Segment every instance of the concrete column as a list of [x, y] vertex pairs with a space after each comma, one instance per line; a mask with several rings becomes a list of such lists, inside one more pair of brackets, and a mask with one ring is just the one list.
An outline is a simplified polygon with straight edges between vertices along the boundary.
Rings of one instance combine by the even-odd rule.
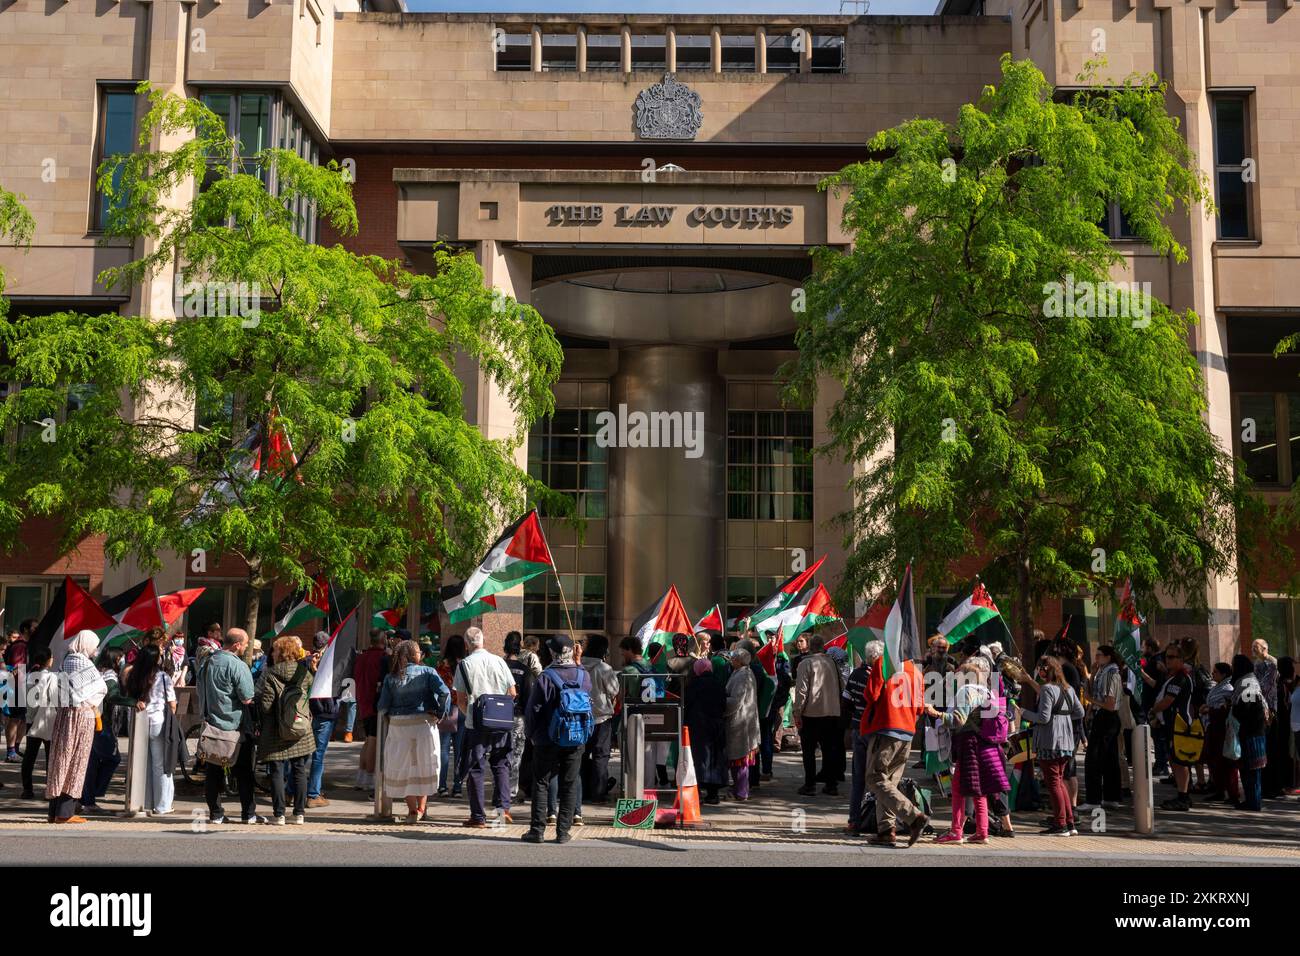
[[813, 38], [812, 31], [807, 28], [797, 28], [802, 35], [803, 48], [800, 53], [799, 68], [799, 72], [804, 74], [811, 73], [812, 63], [812, 46]]
[[542, 72], [542, 31], [540, 25], [533, 25], [531, 28], [531, 42], [530, 59], [531, 71], [535, 73]]
[[629, 25], [623, 25], [620, 29], [620, 68], [622, 73], [627, 74], [632, 71], [631, 33]]
[[[185, 96], [185, 69], [192, 5], [152, 3], [147, 7], [148, 35], [146, 77], [157, 89]], [[175, 318], [176, 271], [170, 260], [149, 282], [134, 287], [125, 309], [128, 313], [147, 315], [155, 319], [168, 320]], [[174, 419], [180, 427], [191, 427], [193, 412], [179, 392], [174, 394], [156, 387], [137, 402], [126, 401], [125, 413], [132, 418], [154, 417]], [[149, 575], [131, 559], [117, 565], [105, 564], [103, 586], [105, 596], [117, 594]], [[187, 556], [164, 552], [160, 556], [163, 566], [155, 575], [160, 593], [184, 587]], [[155, 133], [149, 145], [150, 151], [174, 150], [191, 138], [181, 133]], [[163, 200], [170, 208], [181, 209], [193, 199], [193, 184], [184, 184]], [[146, 238], [136, 242], [132, 256], [141, 257], [155, 253], [159, 244], [155, 238]], [[179, 407], [166, 408], [167, 402], [180, 402]]]
[[625, 405], [627, 414], [677, 412], [703, 423], [699, 457], [687, 457], [687, 448], [632, 447], [634, 420], [629, 419], [628, 440], [610, 452], [608, 546], [607, 632], [624, 635], [634, 617], [675, 583], [689, 614], [698, 615], [721, 598], [725, 531], [725, 468], [726, 398], [725, 382], [717, 373], [717, 352], [674, 345], [621, 348], [619, 369], [611, 381], [611, 408], [617, 415]]
[[675, 73], [677, 68], [676, 63], [676, 34], [674, 26], [670, 25], [666, 28], [665, 35], [665, 54], [666, 72], [671, 73]]
[[710, 30], [711, 64], [711, 69], [714, 74], [720, 74], [722, 70], [721, 35], [720, 27], [714, 25]]
[[[456, 373], [462, 384], [467, 418], [488, 438], [506, 441], [514, 439], [518, 426], [518, 418], [507, 396], [483, 371], [475, 360], [458, 355]], [[478, 245], [476, 256], [484, 275], [486, 287], [499, 289], [522, 303], [529, 303], [531, 294], [532, 256], [508, 247], [497, 240], [483, 240]], [[471, 621], [483, 629], [490, 649], [499, 652], [506, 633], [512, 630], [522, 630], [523, 585], [497, 594], [498, 611]], [[514, 449], [514, 461], [522, 470], [527, 468], [527, 438], [523, 436]], [[503, 528], [519, 515], [502, 515], [500, 524]], [[444, 621], [444, 634], [451, 632]], [[448, 577], [443, 583], [456, 583]]]
[[576, 32], [576, 49], [577, 71], [581, 73], [587, 72], [587, 31], [585, 26], [578, 26]]
[[766, 28], [761, 26], [755, 30], [755, 71], [760, 74], [765, 74], [767, 70], [766, 43]]
[[[1174, 217], [1173, 224], [1177, 239], [1187, 247], [1188, 258], [1182, 265], [1169, 260], [1171, 295], [1169, 305], [1174, 311], [1195, 310], [1201, 321], [1191, 329], [1188, 344], [1198, 360], [1207, 391], [1207, 423], [1224, 449], [1232, 451], [1234, 428], [1226, 357], [1227, 341], [1226, 318], [1215, 310], [1214, 249], [1217, 222], [1199, 205], [1185, 217]], [[1184, 136], [1200, 169], [1213, 169], [1214, 149], [1204, 22], [1201, 9], [1193, 6], [1159, 10], [1169, 37], [1168, 79], [1171, 90], [1171, 113], [1179, 117]], [[1164, 609], [1152, 632], [1162, 641], [1176, 637], [1194, 637], [1200, 645], [1202, 662], [1229, 660], [1241, 645], [1239, 583], [1234, 575], [1208, 579], [1204, 594], [1210, 610], [1209, 616], [1194, 614], [1171, 595], [1159, 595]]]

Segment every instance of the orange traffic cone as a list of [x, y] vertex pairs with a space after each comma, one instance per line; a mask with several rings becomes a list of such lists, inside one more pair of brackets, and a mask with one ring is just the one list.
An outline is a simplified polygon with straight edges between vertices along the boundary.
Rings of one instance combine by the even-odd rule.
[[677, 765], [678, 789], [678, 803], [679, 807], [678, 824], [685, 827], [703, 825], [699, 793], [691, 749], [689, 729], [683, 727], [683, 742]]

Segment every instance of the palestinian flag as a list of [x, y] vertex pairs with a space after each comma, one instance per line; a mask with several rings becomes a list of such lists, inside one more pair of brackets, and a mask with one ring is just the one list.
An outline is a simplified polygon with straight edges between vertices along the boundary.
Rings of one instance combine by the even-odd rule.
[[1130, 578], [1126, 583], [1117, 612], [1114, 631], [1113, 645], [1118, 653], [1122, 656], [1131, 672], [1140, 674], [1142, 645], [1141, 640], [1141, 630], [1144, 620], [1136, 608], [1132, 593], [1132, 583]]
[[100, 634], [104, 648], [115, 646], [124, 642], [131, 636], [153, 627], [165, 627], [167, 623], [156, 590], [154, 579], [151, 577], [121, 593], [103, 601], [100, 607], [113, 618], [114, 624]]
[[357, 612], [355, 607], [336, 628], [318, 664], [311, 689], [310, 698], [336, 698], [341, 696], [345, 680], [351, 678], [357, 652], [358, 625]]
[[[498, 610], [495, 594], [490, 594], [464, 607], [459, 620], [494, 612]], [[462, 593], [463, 585], [458, 584], [441, 588], [441, 596], [444, 611], [450, 618], [447, 602], [459, 598]]]
[[[825, 624], [842, 621], [841, 617], [834, 607], [829, 593], [823, 584], [818, 584], [803, 606], [802, 612], [793, 624], [782, 628], [783, 643], [788, 644], [796, 640], [799, 635]], [[844, 646], [845, 641], [841, 641], [837, 644], [829, 643], [825, 646]]]
[[49, 608], [30, 637], [31, 652], [43, 651], [47, 647], [53, 652], [53, 665], [56, 669], [61, 666], [70, 638], [82, 630], [103, 631], [116, 625], [115, 619], [102, 609], [87, 592], [69, 577], [65, 577], [56, 592]]
[[[511, 525], [493, 545], [470, 577], [456, 589], [459, 593], [443, 602], [450, 622], [457, 623], [486, 612], [484, 603], [487, 598], [553, 569], [554, 563], [539, 522], [535, 508]], [[495, 601], [486, 606], [495, 611]]]
[[268, 472], [278, 481], [291, 473], [301, 484], [303, 479], [297, 468], [298, 462], [287, 433], [272, 417], [270, 441], [264, 441], [260, 424], [253, 426], [238, 445], [234, 446], [229, 455], [226, 469], [218, 475], [217, 481], [204, 493], [194, 511], [185, 521], [186, 525], [203, 518], [218, 504], [230, 504], [238, 499], [238, 488], [258, 480], [263, 472]]
[[938, 631], [947, 638], [950, 647], [990, 625], [986, 633], [978, 635], [978, 642], [980, 646], [1001, 638], [1003, 630], [998, 609], [982, 583], [977, 580], [970, 592], [960, 592], [952, 599], [944, 610], [942, 618], [938, 626]]
[[712, 633], [722, 633], [724, 629], [724, 623], [719, 605], [715, 604], [694, 626], [693, 633], [698, 634], [707, 632]]
[[188, 608], [207, 588], [199, 587], [172, 592], [158, 597], [164, 619], [169, 626], [175, 623]]
[[884, 640], [885, 628], [891, 606], [882, 594], [873, 604], [863, 616], [856, 621], [845, 636], [847, 645], [860, 661], [865, 659], [865, 645], [872, 640]]
[[406, 619], [406, 610], [404, 606], [400, 608], [393, 608], [377, 611], [372, 615], [371, 622], [372, 627], [388, 630], [399, 628]]
[[799, 594], [811, 586], [814, 575], [827, 557], [823, 555], [809, 568], [790, 577], [770, 596], [758, 607], [737, 622], [738, 628], [743, 631], [753, 628], [763, 631], [771, 631], [772, 627], [759, 628], [758, 625], [770, 618], [783, 612]]
[[910, 562], [906, 568], [896, 599], [887, 616], [884, 631], [884, 653], [882, 657], [882, 675], [886, 680], [901, 670], [902, 662], [920, 658], [920, 646], [915, 617], [911, 567]]
[[[801, 619], [816, 589], [816, 585], [810, 582], [803, 592], [792, 598], [781, 611], [768, 617], [753, 626], [760, 635], [774, 633], [783, 636], [796, 627]], [[782, 647], [788, 641], [782, 640]]]
[[675, 634], [693, 634], [693, 628], [675, 587], [671, 586], [666, 593], [638, 616], [631, 624], [630, 635], [639, 638], [643, 652], [649, 657], [650, 645], [660, 645], [662, 652], [656, 660], [656, 669], [664, 669], [672, 646], [672, 639]]
[[327, 619], [329, 610], [328, 586], [322, 576], [318, 576], [311, 588], [289, 595], [276, 606], [274, 613], [274, 622], [272, 630], [261, 637], [264, 642], [275, 638], [283, 632], [292, 630], [303, 624], [316, 619]]
[[761, 646], [755, 653], [755, 657], [763, 667], [769, 677], [776, 677], [776, 662], [779, 657], [787, 657], [778, 634], [774, 634], [771, 640]]

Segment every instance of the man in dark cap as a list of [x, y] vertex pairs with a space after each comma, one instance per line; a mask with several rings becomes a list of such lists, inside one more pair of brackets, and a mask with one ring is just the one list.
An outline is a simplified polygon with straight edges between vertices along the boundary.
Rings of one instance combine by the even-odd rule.
[[525, 842], [540, 843], [544, 841], [546, 822], [546, 800], [551, 778], [558, 775], [559, 785], [556, 843], [568, 843], [575, 813], [582, 757], [593, 727], [590, 675], [574, 658], [574, 643], [567, 635], [557, 634], [547, 642], [553, 661], [534, 682], [524, 713], [525, 730], [533, 746], [533, 775], [530, 828], [522, 837]]

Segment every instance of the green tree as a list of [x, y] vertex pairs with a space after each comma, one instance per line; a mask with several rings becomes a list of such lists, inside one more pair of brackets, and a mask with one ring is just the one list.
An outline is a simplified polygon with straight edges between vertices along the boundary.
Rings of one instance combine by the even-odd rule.
[[[414, 275], [392, 261], [300, 240], [294, 210], [308, 203], [341, 234], [355, 233], [357, 220], [349, 186], [336, 164], [319, 168], [282, 149], [241, 157], [220, 120], [197, 101], [153, 92], [136, 153], [103, 164], [98, 183], [113, 201], [106, 236], [135, 239], [140, 258], [101, 276], [111, 287], [147, 286], [177, 262], [176, 316], [59, 313], [0, 322], [11, 377], [29, 384], [0, 408], [0, 428], [65, 415], [52, 442], [27, 433], [12, 458], [0, 460], [0, 544], [13, 547], [22, 520], [42, 515], [60, 518], [60, 547], [69, 551], [88, 535], [103, 535], [106, 558], [156, 568], [167, 551], [214, 562], [229, 554], [246, 561], [252, 594], [245, 621], [254, 634], [263, 586], [305, 587], [320, 572], [343, 587], [379, 593], [404, 592], [411, 565], [432, 583], [447, 569], [466, 571], [507, 518], [522, 512], [527, 496], [549, 497], [514, 464], [514, 451], [535, 419], [550, 413], [563, 353], [539, 313], [483, 286], [483, 275], [471, 255], [438, 248], [434, 275]], [[517, 412], [518, 429], [509, 440], [490, 440], [467, 421], [455, 365], [467, 361], [482, 367]], [[154, 135], [183, 144], [166, 151], [150, 151]]]
[[1158, 586], [1204, 608], [1206, 575], [1235, 574], [1239, 528], [1260, 518], [1261, 510], [1207, 424], [1203, 378], [1187, 343], [1193, 312], [1178, 314], [1139, 291], [1107, 287], [1111, 268], [1122, 261], [1101, 228], [1109, 202], [1117, 202], [1137, 235], [1161, 256], [1186, 259], [1167, 223], [1177, 207], [1210, 201], [1207, 186], [1165, 105], [1165, 90], [1153, 77], [1131, 78], [1119, 87], [1094, 86], [1061, 102], [1033, 63], [1003, 58], [1001, 83], [961, 110], [955, 126], [932, 120], [909, 121], [872, 138], [870, 160], [847, 167], [824, 184], [847, 191], [845, 223], [855, 242], [851, 251], [818, 250], [791, 376], [792, 395], [810, 401], [823, 374], [843, 384], [844, 394], [832, 407], [826, 451], [871, 464], [853, 481], [854, 509], [841, 516], [850, 550], [842, 597], [866, 596], [896, 579], [900, 563], [915, 557], [922, 585], [950, 586], [956, 558], [973, 553], [988, 561], [983, 576], [995, 593], [1014, 593], [1017, 627], [1028, 642], [1034, 604], [1047, 594], [1105, 593], [1129, 576], [1148, 601]]

